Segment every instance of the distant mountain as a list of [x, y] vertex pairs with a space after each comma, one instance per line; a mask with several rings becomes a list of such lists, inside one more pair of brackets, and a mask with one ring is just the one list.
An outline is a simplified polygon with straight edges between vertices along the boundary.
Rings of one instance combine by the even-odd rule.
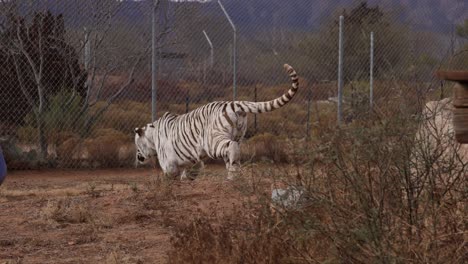
[[[323, 21], [327, 20], [343, 8], [348, 9], [363, 1], [355, 0], [336, 0], [332, 1], [318, 0], [222, 0], [228, 12], [238, 27], [244, 32], [253, 32], [273, 28], [287, 28], [301, 30], [316, 30]], [[461, 23], [464, 19], [468, 19], [468, 0], [367, 0], [370, 6], [379, 5], [382, 9], [396, 18], [399, 22], [407, 24], [418, 30], [431, 31], [443, 33], [452, 30], [454, 25]], [[45, 6], [56, 12], [64, 13], [66, 20], [76, 25], [81, 24], [89, 18], [89, 12], [93, 11], [93, 6], [99, 3], [110, 3], [106, 1], [85, 0], [71, 1], [46, 0], [33, 2], [42, 8]], [[133, 1], [129, 0], [120, 0], [123, 5], [117, 15], [120, 21], [131, 21], [132, 25], [147, 25], [150, 18], [150, 0]], [[207, 13], [223, 15], [216, 0], [171, 0], [172, 5], [193, 4], [197, 3], [205, 8]]]
[[[337, 0], [333, 1], [313, 0], [228, 0], [223, 0], [223, 2], [233, 18], [238, 23], [246, 27], [264, 27], [264, 28], [281, 26], [301, 29], [306, 30], [315, 29], [325, 20], [342, 8], [349, 8], [354, 6], [363, 1], [349, 0]], [[452, 29], [454, 24], [458, 24], [468, 17], [468, 1], [464, 0], [369, 0], [368, 3], [371, 6], [379, 5], [382, 9], [396, 17], [400, 22], [408, 24], [419, 30], [436, 31], [440, 32]], [[216, 3], [209, 3], [212, 5]]]

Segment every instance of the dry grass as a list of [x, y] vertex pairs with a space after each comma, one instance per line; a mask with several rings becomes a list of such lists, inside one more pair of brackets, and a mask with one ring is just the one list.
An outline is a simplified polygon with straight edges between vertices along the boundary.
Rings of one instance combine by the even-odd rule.
[[108, 254], [104, 262], [104, 264], [140, 264], [144, 263], [141, 259], [141, 258], [129, 256], [128, 254], [115, 250]]
[[[287, 118], [290, 112], [280, 111], [265, 115], [266, 120], [275, 124], [271, 134], [263, 133], [249, 139], [243, 147], [243, 160], [268, 161], [267, 168], [251, 164], [243, 168], [243, 176], [235, 183], [220, 183], [206, 175], [188, 184], [160, 178], [140, 184], [131, 182], [119, 185], [83, 185], [78, 189], [65, 189], [60, 191], [16, 190], [3, 190], [0, 196], [7, 203], [15, 196], [25, 198], [52, 195], [79, 196], [51, 199], [40, 208], [41, 219], [49, 224], [83, 225], [85, 237], [77, 239], [72, 243], [93, 243], [100, 240], [104, 228], [113, 229], [132, 226], [137, 233], [148, 226], [158, 226], [170, 231], [172, 236], [168, 258], [175, 263], [418, 263], [462, 263], [466, 257], [466, 164], [455, 155], [433, 155], [448, 150], [438, 143], [414, 165], [411, 157], [417, 147], [424, 147], [415, 136], [420, 124], [418, 119], [412, 117], [417, 106], [398, 101], [399, 108], [384, 108], [385, 118], [371, 113], [362, 113], [367, 118], [357, 118], [339, 128], [334, 128], [335, 109], [333, 104], [322, 102], [316, 105], [318, 115], [313, 115], [313, 136], [310, 142], [282, 138], [276, 135], [296, 135], [304, 123]], [[271, 188], [292, 186], [302, 188], [306, 195], [301, 208], [272, 208], [270, 198]], [[88, 156], [107, 154], [115, 158], [116, 153], [114, 147], [98, 146], [97, 139], [110, 145], [125, 141], [126, 134], [113, 130], [102, 130], [94, 132], [87, 141], [95, 147]], [[106, 256], [107, 263], [134, 263], [140, 261], [134, 255], [118, 248], [112, 248]], [[104, 215], [95, 212], [110, 207], [117, 208], [115, 212]], [[292, 108], [298, 111], [299, 120], [305, 116], [293, 103]], [[433, 142], [443, 142], [447, 139], [435, 135]], [[104, 201], [109, 207], [103, 205], [97, 209], [91, 205]], [[143, 237], [140, 232], [132, 243], [138, 244]], [[280, 162], [291, 162], [287, 168], [281, 168]], [[229, 201], [222, 193], [226, 191], [232, 195]], [[171, 107], [182, 110], [180, 104]], [[272, 128], [264, 126], [260, 132]], [[200, 181], [208, 184], [197, 186]], [[219, 171], [214, 174], [221, 178]]]
[[94, 221], [94, 217], [88, 205], [83, 202], [83, 200], [79, 199], [64, 198], [57, 200], [49, 200], [46, 205], [42, 210], [40, 216], [43, 220], [48, 221], [53, 221], [59, 223], [90, 223]]
[[[151, 119], [151, 105], [147, 103], [141, 103], [133, 101], [127, 100], [112, 104], [109, 108], [103, 115], [94, 128], [94, 133], [99, 133], [97, 130], [105, 128], [106, 129], [113, 129], [121, 132], [127, 135], [133, 132], [135, 127], [140, 127], [146, 125]], [[99, 102], [92, 111], [92, 112], [96, 111], [101, 108], [104, 104], [104, 102]]]
[[98, 162], [100, 167], [111, 167], [118, 166], [123, 163], [128, 163], [134, 160], [132, 156], [127, 156], [123, 161], [119, 156], [119, 150], [123, 145], [132, 140], [129, 136], [121, 132], [116, 131], [111, 129], [100, 129], [95, 132], [90, 139], [84, 141], [85, 148], [89, 151], [89, 160]]
[[207, 216], [201, 217], [181, 224], [177, 226], [176, 233], [172, 240], [172, 244], [174, 248], [169, 254], [169, 258], [176, 263], [283, 263], [287, 262], [288, 251], [281, 239], [282, 234], [285, 230], [278, 228], [272, 228], [275, 224], [271, 222], [276, 218], [265, 208], [250, 208], [244, 207], [239, 209], [232, 214], [211, 217]]
[[[269, 174], [264, 170], [252, 171], [258, 176], [253, 178], [267, 178], [281, 181], [280, 185], [300, 186], [305, 192], [306, 199], [299, 209], [282, 208], [271, 212], [269, 196], [264, 194], [265, 187], [252, 181], [244, 181], [245, 194], [251, 196], [250, 202], [239, 207], [234, 213], [205, 215], [178, 225], [172, 243], [175, 249], [170, 252], [170, 257], [180, 262], [213, 263], [382, 263], [462, 263], [466, 256], [466, 225], [463, 216], [467, 214], [466, 201], [466, 162], [455, 155], [431, 155], [413, 164], [410, 158], [421, 142], [414, 140], [419, 123], [405, 112], [388, 117], [384, 122], [371, 114], [368, 120], [357, 120], [337, 130], [322, 131], [314, 149], [297, 143], [295, 155], [305, 157], [296, 162], [297, 170], [281, 170]], [[447, 135], [432, 134], [437, 137], [436, 142], [445, 142]], [[431, 153], [438, 153], [446, 150], [441, 143]], [[443, 164], [443, 166], [431, 166], [431, 164]], [[424, 169], [411, 170], [416, 166]]]
[[128, 135], [113, 129], [105, 128], [107, 129], [97, 129], [87, 138], [83, 140], [78, 137], [72, 137], [62, 143], [57, 149], [57, 154], [60, 166], [65, 167], [112, 167], [129, 166], [134, 164], [134, 146], [131, 142], [131, 137]]
[[0, 190], [0, 198], [25, 199], [29, 197], [45, 198], [52, 197], [70, 197], [82, 195], [87, 195], [93, 197], [99, 197], [101, 193], [110, 192], [116, 192], [123, 191], [131, 189], [130, 184], [116, 183], [111, 184], [107, 183], [101, 183], [97, 184], [92, 182], [88, 183], [83, 183], [70, 187], [44, 188], [13, 189], [9, 189], [8, 187], [2, 187]]
[[[128, 100], [114, 102], [86, 135], [83, 134], [81, 121], [72, 126], [46, 135], [47, 140], [56, 151], [50, 157], [57, 167], [69, 167], [73, 168], [82, 167], [130, 167], [134, 165], [134, 157], [132, 139], [134, 128], [145, 125], [151, 119], [150, 112], [150, 104]], [[306, 93], [302, 93], [285, 108], [274, 112], [258, 115], [258, 124], [255, 134], [260, 135], [266, 133], [278, 136], [301, 138], [306, 136], [307, 107]], [[313, 135], [318, 127], [332, 123], [335, 118], [334, 105], [328, 105], [318, 102], [313, 104], [311, 117], [312, 129]], [[191, 94], [190, 111], [214, 100], [225, 100], [227, 90], [214, 86], [210, 88], [214, 93], [208, 100], [204, 93], [207, 88], [200, 89], [197, 93]], [[185, 95], [177, 100], [172, 99], [161, 102], [159, 116], [166, 111], [178, 114], [184, 114], [186, 110], [185, 101]], [[290, 83], [274, 86], [259, 86], [259, 100], [268, 100], [281, 95], [289, 87]], [[17, 134], [20, 142], [26, 142], [34, 149], [37, 141], [37, 132], [34, 127], [19, 127]], [[240, 87], [239, 100], [253, 100], [250, 97], [253, 86]], [[198, 84], [189, 82], [178, 85], [177, 89], [181, 89], [185, 92], [193, 91], [193, 86]], [[104, 102], [99, 102], [91, 108], [89, 114], [93, 115], [104, 106]], [[284, 162], [284, 158], [276, 156], [268, 156], [267, 153], [262, 153], [263, 158], [276, 161], [278, 158]], [[254, 134], [253, 123], [253, 116], [249, 116], [249, 135]], [[32, 161], [30, 166], [35, 166]], [[199, 91], [200, 96], [196, 97]]]
[[283, 163], [288, 161], [288, 156], [286, 150], [286, 139], [274, 136], [268, 133], [257, 135], [247, 140], [241, 147], [241, 160], [251, 162], [265, 161], [272, 162]]

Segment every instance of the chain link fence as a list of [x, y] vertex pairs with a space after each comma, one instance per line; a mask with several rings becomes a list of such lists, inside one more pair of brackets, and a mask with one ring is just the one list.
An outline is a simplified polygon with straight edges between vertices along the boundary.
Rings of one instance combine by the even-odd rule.
[[[182, 114], [204, 104], [217, 100], [232, 100], [235, 86], [237, 100], [261, 101], [276, 98], [289, 88], [289, 81], [282, 68], [283, 63], [290, 63], [301, 76], [300, 92], [290, 105], [278, 111], [250, 117], [246, 142], [290, 138], [301, 140], [312, 137], [316, 128], [337, 124], [337, 95], [339, 16], [343, 14], [343, 116], [345, 123], [353, 120], [362, 109], [370, 110], [370, 34], [374, 33], [372, 102], [375, 108], [398, 108], [402, 97], [413, 103], [413, 98], [444, 97], [450, 93], [432, 75], [437, 68], [467, 69], [467, 4], [462, 1], [374, 1], [365, 2], [339, 1], [332, 2], [299, 0], [283, 1], [264, 0], [246, 1], [223, 0], [224, 7], [236, 30], [232, 26], [217, 1], [117, 1], [113, 0], [33, 1], [0, 0], [0, 135], [9, 167], [22, 169], [40, 166], [65, 167], [105, 167], [130, 166], [134, 164], [133, 129], [152, 121], [152, 80], [155, 79], [157, 117], [166, 111]], [[153, 56], [156, 64], [152, 67]]]

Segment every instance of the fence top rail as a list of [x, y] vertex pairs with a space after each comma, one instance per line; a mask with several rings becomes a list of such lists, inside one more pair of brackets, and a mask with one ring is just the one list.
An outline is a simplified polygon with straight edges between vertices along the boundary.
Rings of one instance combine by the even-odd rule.
[[435, 73], [437, 77], [444, 80], [455, 81], [468, 81], [468, 71], [438, 71]]

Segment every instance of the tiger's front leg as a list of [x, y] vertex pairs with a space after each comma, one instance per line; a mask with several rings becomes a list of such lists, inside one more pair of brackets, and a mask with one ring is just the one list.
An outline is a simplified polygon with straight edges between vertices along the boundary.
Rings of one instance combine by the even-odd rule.
[[166, 176], [172, 179], [175, 179], [181, 175], [181, 168], [178, 166], [174, 164], [170, 164], [172, 165], [169, 165], [164, 168], [163, 167], [163, 171], [165, 175]]
[[233, 180], [240, 175], [240, 146], [239, 142], [235, 141], [230, 141], [225, 156], [226, 169], [228, 170], [228, 175], [227, 179], [229, 180]]
[[200, 175], [204, 173], [205, 166], [203, 160], [201, 160], [196, 163], [185, 167], [182, 171], [180, 178], [180, 180], [187, 180], [185, 179], [191, 180], [195, 180]]

